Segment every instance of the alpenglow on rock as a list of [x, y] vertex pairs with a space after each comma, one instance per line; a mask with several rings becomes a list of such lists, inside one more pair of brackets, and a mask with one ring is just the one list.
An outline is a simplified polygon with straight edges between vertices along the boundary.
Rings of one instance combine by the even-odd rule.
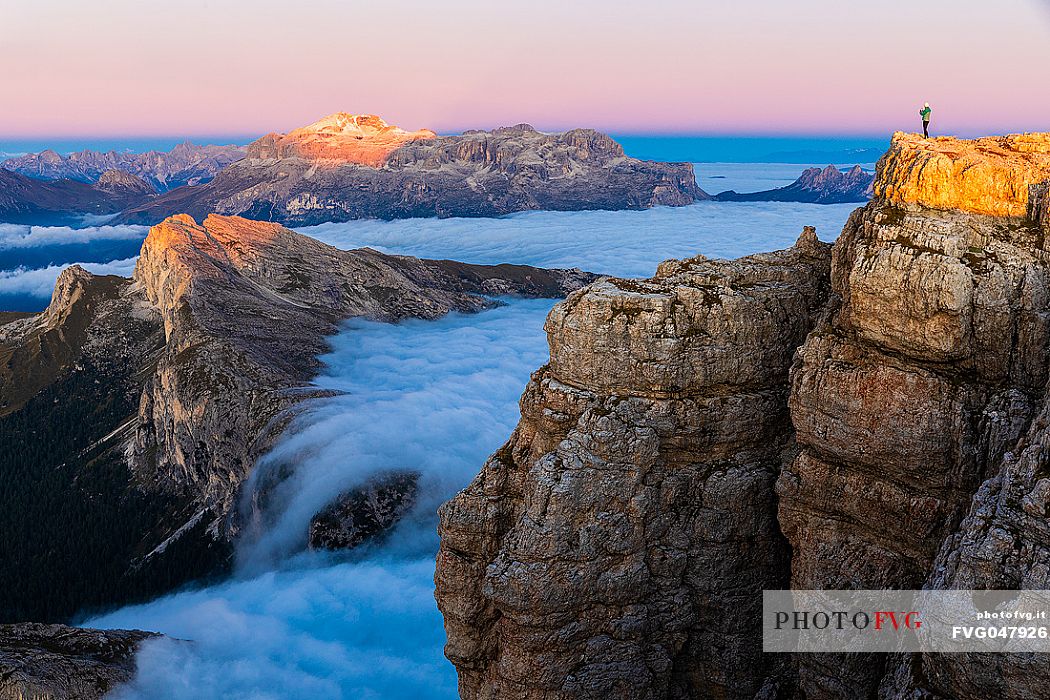
[[1042, 655], [761, 655], [758, 618], [762, 588], [1050, 588], [1050, 396], [1046, 391], [1050, 358], [1050, 193], [1046, 135], [924, 140], [900, 133], [878, 166], [874, 200], [853, 214], [831, 251], [829, 280], [827, 252], [807, 234], [793, 250], [730, 261], [664, 262], [653, 280], [602, 280], [567, 298], [547, 319], [552, 362], [535, 373], [522, 399], [522, 419], [507, 445], [493, 455], [470, 486], [442, 507], [436, 591], [464, 699], [806, 698], [810, 700], [1039, 698], [1050, 683], [1050, 666]]
[[697, 187], [691, 164], [642, 161], [628, 157], [614, 140], [593, 130], [579, 129], [557, 134], [544, 134], [527, 125], [441, 137], [428, 130], [409, 132], [387, 124], [377, 116], [338, 113], [287, 134], [270, 134], [249, 145], [247, 158], [227, 167], [206, 185], [175, 190], [122, 214], [121, 222], [153, 224], [170, 215], [183, 212], [200, 218], [210, 213], [231, 214], [295, 226], [363, 218], [397, 219], [414, 217], [495, 216], [525, 210], [641, 209], [661, 205], [681, 206], [708, 197]]

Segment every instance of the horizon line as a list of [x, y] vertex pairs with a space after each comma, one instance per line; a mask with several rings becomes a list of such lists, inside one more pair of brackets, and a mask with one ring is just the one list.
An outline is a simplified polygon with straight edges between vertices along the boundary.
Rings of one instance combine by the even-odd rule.
[[[590, 129], [614, 137], [757, 139], [790, 138], [823, 140], [834, 139], [872, 140], [890, 139], [896, 131], [910, 132], [918, 130], [905, 128], [882, 131], [853, 131], [787, 130], [751, 131], [687, 130], [664, 129], [656, 130], [608, 129], [584, 126], [570, 127], [543, 127], [531, 125], [539, 131], [546, 133], [560, 133], [577, 129]], [[221, 139], [229, 143], [249, 143], [271, 133], [283, 133], [278, 131], [270, 131], [262, 133], [210, 132], [200, 132], [98, 133], [72, 133], [0, 134], [0, 142], [63, 140], [100, 140], [113, 141], [176, 140], [191, 141], [208, 139], [213, 146]], [[998, 136], [1026, 133], [1044, 133], [1038, 130], [1010, 129], [988, 131], [967, 128], [955, 133], [939, 133], [935, 136], [952, 136], [958, 138], [976, 138], [982, 136]], [[439, 136], [455, 136], [471, 130], [491, 130], [515, 125], [504, 125], [484, 129], [476, 126], [457, 129], [434, 130]]]

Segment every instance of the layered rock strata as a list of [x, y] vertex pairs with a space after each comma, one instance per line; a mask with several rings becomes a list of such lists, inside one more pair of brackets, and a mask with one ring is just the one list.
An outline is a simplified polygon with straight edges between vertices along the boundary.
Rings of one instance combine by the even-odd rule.
[[[769, 256], [701, 263], [738, 295], [770, 295], [754, 306], [726, 304], [727, 294], [704, 285], [707, 302], [679, 293], [696, 262], [664, 263], [654, 280], [597, 282], [554, 309], [548, 323], [552, 363], [535, 374], [522, 400], [522, 420], [508, 444], [493, 456], [470, 486], [442, 508], [437, 593], [463, 698], [678, 697], [931, 698], [1041, 698], [1050, 670], [1040, 655], [931, 655], [908, 657], [805, 654], [789, 660], [759, 653], [761, 629], [747, 607], [760, 605], [760, 589], [784, 585], [787, 565], [794, 588], [1050, 588], [1050, 474], [1047, 470], [1050, 416], [1046, 388], [1050, 355], [1050, 268], [1046, 134], [932, 142], [899, 133], [878, 167], [874, 201], [853, 213], [832, 251], [828, 294], [817, 245], [805, 237], [777, 263], [795, 271], [775, 283], [735, 275]], [[731, 630], [712, 622], [729, 608], [746, 613]], [[773, 310], [797, 324], [767, 324]], [[705, 304], [734, 313], [695, 315]]]
[[982, 138], [968, 141], [947, 137], [924, 139], [918, 134], [895, 133], [890, 148], [880, 165], [886, 174], [877, 179], [874, 196], [885, 203], [900, 206], [915, 205], [930, 209], [959, 211], [985, 215], [1020, 218], [1025, 217], [1031, 185], [1050, 180], [1050, 134], [1034, 133]]
[[[832, 270], [833, 295], [826, 321], [817, 327], [799, 351], [792, 373], [791, 411], [801, 453], [779, 478], [780, 525], [792, 546], [792, 586], [798, 588], [920, 588], [926, 580], [940, 545], [958, 524], [982, 481], [994, 475], [1005, 454], [1013, 449], [1043, 401], [1050, 351], [1050, 262], [1036, 226], [959, 212], [903, 211], [881, 200], [853, 216], [837, 242]], [[877, 659], [858, 659], [856, 681], [842, 685], [843, 665], [802, 656], [802, 682], [808, 698], [867, 697], [881, 672]]]
[[476, 311], [492, 306], [491, 295], [561, 296], [593, 277], [577, 271], [550, 271], [514, 265], [485, 266], [384, 255], [369, 249], [342, 251], [274, 224], [211, 215], [200, 224], [181, 214], [153, 228], [145, 240], [133, 281], [163, 320], [166, 340], [164, 354], [143, 393], [137, 421], [138, 429], [128, 452], [134, 469], [156, 484], [193, 493], [200, 502], [217, 505], [220, 516], [229, 512], [237, 487], [283, 425], [273, 420], [310, 395], [303, 389], [339, 320], [356, 316], [391, 322], [408, 317], [436, 318], [453, 310]]
[[472, 485], [442, 507], [436, 593], [448, 634], [447, 656], [458, 666], [463, 698], [651, 698], [696, 696], [708, 690], [720, 697], [751, 697], [783, 675], [777, 659], [763, 657], [753, 627], [759, 623], [762, 589], [785, 587], [789, 552], [777, 529], [773, 485], [792, 433], [786, 410], [788, 371], [794, 349], [807, 334], [827, 294], [829, 250], [809, 229], [793, 249], [726, 262], [698, 258], [663, 263], [652, 280], [603, 280], [571, 296], [548, 317], [551, 363], [534, 374], [521, 401], [522, 420], [509, 442], [490, 459]]

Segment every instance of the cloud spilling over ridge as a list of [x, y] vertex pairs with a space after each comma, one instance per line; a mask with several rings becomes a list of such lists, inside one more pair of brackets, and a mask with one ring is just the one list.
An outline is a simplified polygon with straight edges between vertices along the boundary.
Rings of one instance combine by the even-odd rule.
[[297, 230], [343, 249], [368, 246], [386, 252], [487, 264], [508, 262], [546, 267], [579, 267], [593, 272], [633, 277], [649, 277], [662, 259], [691, 257], [700, 252], [710, 257], [737, 257], [747, 253], [791, 247], [805, 225], [815, 225], [822, 240], [834, 240], [856, 204], [824, 205], [793, 203], [752, 203], [702, 202], [686, 207], [661, 207], [640, 211], [527, 212], [494, 219], [413, 219], [393, 221], [359, 221], [323, 224]]
[[[52, 265], [45, 268], [29, 269], [22, 267], [11, 270], [0, 270], [0, 295], [23, 295], [46, 299], [50, 298], [59, 275], [68, 265]], [[131, 277], [138, 257], [132, 257], [103, 263], [76, 263], [91, 273], [99, 275], [116, 275], [124, 277]]]
[[443, 657], [444, 632], [433, 598], [433, 558], [437, 548], [435, 507], [469, 482], [489, 454], [505, 440], [519, 418], [517, 400], [530, 372], [546, 360], [547, 350], [542, 325], [553, 300], [520, 300], [478, 315], [453, 314], [436, 322], [410, 321], [395, 325], [357, 322], [335, 337], [319, 385], [348, 393], [318, 402], [296, 423], [276, 451], [299, 461], [274, 529], [246, 545], [241, 562], [253, 571], [304, 545], [308, 518], [332, 496], [379, 471], [409, 466], [422, 472], [420, 507], [370, 559], [327, 566], [324, 559], [308, 553], [284, 562], [281, 572], [265, 572], [196, 592], [178, 594], [84, 623], [92, 626], [145, 628], [195, 642], [159, 641], [148, 643], [140, 656], [138, 677], [114, 697], [127, 699], [254, 698], [409, 698], [450, 700], [456, 697], [455, 670]]
[[32, 248], [46, 246], [83, 244], [98, 240], [143, 240], [149, 231], [148, 227], [132, 225], [100, 226], [91, 226], [84, 228], [73, 228], [65, 226], [35, 226], [5, 223], [0, 223], [0, 250]]
[[502, 308], [479, 315], [456, 314], [437, 322], [407, 320], [395, 326], [363, 321], [350, 322], [346, 331], [332, 338], [333, 352], [323, 358], [327, 369], [316, 381], [317, 386], [343, 393], [317, 402], [312, 410], [289, 427], [279, 444], [256, 468], [256, 476], [279, 464], [293, 464], [296, 472], [275, 491], [276, 516], [263, 532], [242, 541], [239, 562], [247, 571], [269, 568], [303, 547], [310, 518], [341, 492], [364, 483], [369, 477], [387, 470], [414, 470], [421, 474], [418, 510], [427, 521], [423, 532], [412, 532], [405, 544], [428, 551], [436, 549], [431, 517], [439, 504], [468, 483], [486, 457], [504, 441], [518, 420], [517, 400], [530, 372], [547, 360], [547, 348], [542, 326], [553, 300], [518, 300]]

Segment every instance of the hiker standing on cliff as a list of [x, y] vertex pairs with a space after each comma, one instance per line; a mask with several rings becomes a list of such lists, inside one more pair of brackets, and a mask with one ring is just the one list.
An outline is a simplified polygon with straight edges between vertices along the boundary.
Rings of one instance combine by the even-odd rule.
[[922, 119], [924, 139], [929, 137], [928, 128], [930, 122], [932, 111], [930, 104], [926, 102], [923, 108], [918, 111]]

